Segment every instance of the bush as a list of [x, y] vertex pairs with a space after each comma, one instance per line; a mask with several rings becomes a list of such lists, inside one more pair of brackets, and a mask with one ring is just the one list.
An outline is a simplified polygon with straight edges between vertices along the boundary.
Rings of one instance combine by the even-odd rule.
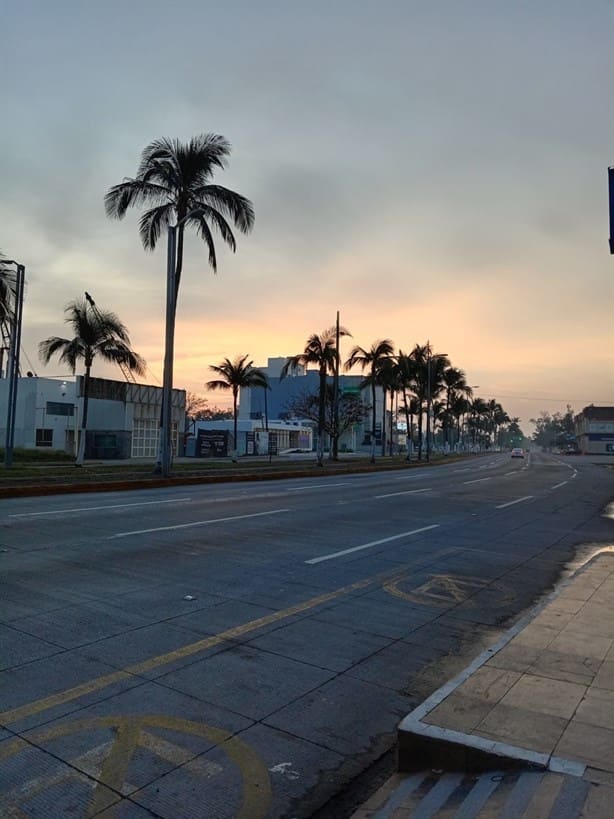
[[[13, 453], [13, 462], [18, 463], [45, 462], [74, 462], [74, 456], [67, 453], [63, 450], [14, 448]], [[5, 453], [4, 448], [0, 448], [0, 457], [3, 461]]]

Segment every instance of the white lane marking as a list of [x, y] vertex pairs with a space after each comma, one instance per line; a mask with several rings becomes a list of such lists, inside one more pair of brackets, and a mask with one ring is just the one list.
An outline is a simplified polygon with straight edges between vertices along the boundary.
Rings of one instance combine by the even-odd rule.
[[563, 481], [551, 487], [552, 490], [559, 488], [567, 484], [570, 481]]
[[492, 479], [490, 477], [486, 477], [484, 478], [471, 480], [469, 481], [464, 481], [463, 484], [473, 484], [479, 482], [488, 481]]
[[471, 467], [467, 467], [467, 468], [458, 469], [453, 471], [453, 474], [464, 472], [471, 471], [472, 468]]
[[180, 503], [191, 502], [191, 497], [180, 498], [169, 500], [158, 500], [154, 501], [109, 505], [105, 505], [90, 507], [73, 508], [45, 511], [38, 512], [10, 514], [8, 517], [27, 517], [73, 513], [77, 512], [96, 511], [111, 509], [127, 508], [152, 505], [158, 505], [172, 503]]
[[530, 499], [534, 497], [532, 496], [525, 496], [518, 499], [499, 505], [498, 505], [494, 508], [501, 509], [502, 509], [519, 503]]
[[349, 482], [345, 481], [347, 482], [331, 483], [315, 485], [310, 485], [288, 488], [283, 491], [287, 492], [292, 492], [303, 491], [313, 489], [335, 487], [349, 485]]
[[312, 565], [348, 554], [386, 543], [426, 531], [439, 528], [439, 524], [435, 524], [420, 528], [371, 542], [313, 559], [305, 561], [306, 564]]
[[516, 475], [518, 471], [516, 470], [506, 473], [504, 473], [504, 476]]
[[183, 529], [187, 528], [212, 524], [265, 516], [289, 512], [291, 509], [278, 509], [264, 512], [240, 515], [192, 522], [188, 523], [124, 532], [118, 533], [107, 538], [108, 539], [114, 539], [121, 538], [133, 535]]
[[376, 499], [382, 499], [386, 498], [399, 496], [404, 495], [422, 493], [427, 492], [433, 490], [430, 488], [424, 488], [422, 489], [412, 490], [408, 490], [404, 491], [385, 494], [375, 496]]

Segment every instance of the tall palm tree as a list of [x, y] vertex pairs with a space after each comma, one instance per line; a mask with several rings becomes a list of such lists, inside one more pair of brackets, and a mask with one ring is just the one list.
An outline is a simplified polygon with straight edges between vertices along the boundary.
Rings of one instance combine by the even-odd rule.
[[236, 357], [233, 362], [226, 358], [218, 365], [210, 365], [209, 369], [220, 377], [209, 381], [204, 385], [210, 390], [231, 390], [233, 399], [233, 421], [234, 449], [233, 460], [236, 460], [237, 444], [237, 413], [239, 392], [241, 388], [259, 387], [268, 388], [267, 377], [263, 371], [253, 367], [253, 361], [248, 359], [248, 354]]
[[139, 227], [142, 244], [146, 250], [154, 251], [164, 225], [178, 223], [176, 271], [175, 276], [175, 304], [179, 288], [183, 264], [184, 232], [187, 226], [193, 228], [208, 248], [209, 265], [217, 273], [217, 260], [213, 236], [215, 231], [232, 251], [236, 251], [236, 242], [228, 219], [244, 234], [250, 232], [254, 222], [254, 211], [251, 201], [236, 192], [211, 182], [214, 172], [226, 168], [231, 149], [229, 143], [223, 136], [207, 133], [193, 138], [185, 144], [176, 139], [164, 138], [153, 141], [143, 151], [136, 177], [126, 179], [109, 189], [105, 197], [105, 208], [108, 216], [119, 219], [123, 218], [130, 206], [149, 206], [141, 217]]
[[[319, 374], [318, 409], [318, 426], [317, 459], [318, 466], [323, 466], [323, 445], [326, 416], [327, 384], [327, 376], [335, 374], [335, 368], [338, 364], [339, 353], [336, 342], [336, 327], [331, 327], [319, 334], [313, 334], [308, 338], [303, 352], [287, 358], [286, 364], [282, 368], [280, 379], [284, 378], [291, 372], [300, 366], [307, 368], [310, 365], [316, 365]], [[350, 331], [343, 327], [339, 327], [339, 336], [351, 336]]]
[[90, 374], [94, 359], [98, 356], [110, 363], [115, 363], [143, 376], [145, 370], [145, 361], [131, 349], [128, 331], [116, 314], [110, 311], [101, 311], [93, 306], [85, 299], [76, 299], [68, 304], [65, 309], [66, 318], [65, 323], [69, 324], [74, 334], [72, 338], [50, 337], [39, 343], [39, 356], [45, 365], [55, 355], [75, 373], [79, 360], [84, 362], [85, 372], [83, 384], [83, 408], [76, 466], [82, 466], [84, 460], [89, 396]]
[[[345, 369], [349, 370], [356, 365], [360, 365], [362, 371], [370, 370], [363, 383], [370, 385], [371, 389], [372, 403], [371, 457], [371, 462], [375, 463], [375, 442], [377, 417], [376, 406], [376, 388], [383, 362], [393, 356], [394, 349], [392, 340], [387, 339], [375, 341], [368, 350], [359, 346], [353, 348], [345, 364]], [[382, 422], [382, 431], [385, 424], [385, 416]]]
[[[176, 254], [174, 276], [174, 292], [171, 306], [167, 302], [167, 349], [174, 336], [177, 301], [183, 265], [184, 233], [187, 226], [193, 228], [208, 248], [209, 263], [213, 271], [217, 272], [217, 259], [213, 235], [215, 231], [234, 253], [236, 242], [229, 220], [244, 234], [250, 231], [254, 222], [253, 204], [237, 192], [211, 182], [214, 172], [226, 168], [231, 144], [222, 136], [209, 133], [194, 137], [185, 144], [176, 139], [164, 138], [153, 141], [143, 150], [136, 177], [128, 178], [110, 188], [105, 197], [105, 208], [108, 216], [122, 220], [129, 207], [144, 206], [148, 208], [141, 216], [139, 227], [141, 239], [145, 250], [154, 250], [164, 226], [177, 224]], [[160, 450], [155, 472], [163, 472], [164, 434], [168, 435], [168, 430], [162, 430], [163, 412], [160, 421]], [[172, 385], [172, 357], [169, 365], [165, 359], [165, 384], [167, 376]]]

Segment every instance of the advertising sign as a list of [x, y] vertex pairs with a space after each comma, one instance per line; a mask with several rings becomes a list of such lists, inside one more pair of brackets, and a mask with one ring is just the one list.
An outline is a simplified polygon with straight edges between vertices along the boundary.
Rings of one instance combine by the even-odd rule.
[[196, 445], [196, 457], [206, 458], [209, 457], [224, 457], [228, 455], [228, 441], [229, 433], [225, 430], [206, 430], [198, 429]]

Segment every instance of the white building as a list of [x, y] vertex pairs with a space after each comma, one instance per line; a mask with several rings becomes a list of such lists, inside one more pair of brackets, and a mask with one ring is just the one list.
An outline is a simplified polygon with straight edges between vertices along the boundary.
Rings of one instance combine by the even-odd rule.
[[[96, 378], [90, 378], [85, 458], [153, 458], [157, 456], [162, 389], [157, 387]], [[83, 408], [83, 378], [60, 380], [34, 376], [18, 378], [14, 439], [14, 447], [28, 449], [41, 448], [61, 450], [75, 455]], [[182, 454], [185, 423], [185, 390], [172, 390], [172, 411], [173, 449], [175, 454]], [[5, 445], [9, 381], [0, 378], [0, 445]]]

